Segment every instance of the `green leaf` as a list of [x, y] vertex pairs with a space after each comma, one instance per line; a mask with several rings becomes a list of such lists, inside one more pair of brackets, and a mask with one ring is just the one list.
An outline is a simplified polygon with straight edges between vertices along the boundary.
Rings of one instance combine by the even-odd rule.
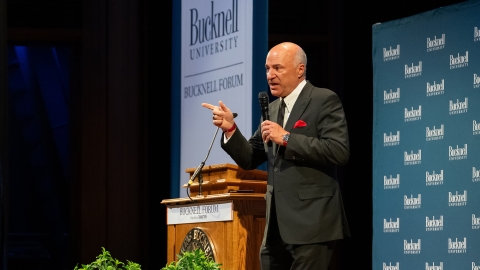
[[121, 266], [125, 264], [126, 270], [141, 270], [141, 266], [137, 263], [132, 262], [127, 260], [127, 264], [126, 264], [111, 256], [110, 252], [103, 247], [102, 248], [102, 253], [97, 256], [95, 261], [89, 264], [82, 264], [82, 268], [78, 268], [78, 263], [73, 270], [96, 270], [94, 269], [103, 270], [125, 270]]
[[206, 256], [202, 249], [195, 249], [197, 250], [184, 252], [180, 254], [177, 254], [177, 261], [166, 265], [166, 266], [160, 270], [220, 270], [221, 264], [217, 263], [211, 258]]

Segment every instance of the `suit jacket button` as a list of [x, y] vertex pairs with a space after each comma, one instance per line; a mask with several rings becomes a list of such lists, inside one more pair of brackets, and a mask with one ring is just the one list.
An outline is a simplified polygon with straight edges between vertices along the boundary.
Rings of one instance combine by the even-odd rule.
[[278, 168], [276, 166], [274, 169], [274, 172], [277, 172], [278, 170]]

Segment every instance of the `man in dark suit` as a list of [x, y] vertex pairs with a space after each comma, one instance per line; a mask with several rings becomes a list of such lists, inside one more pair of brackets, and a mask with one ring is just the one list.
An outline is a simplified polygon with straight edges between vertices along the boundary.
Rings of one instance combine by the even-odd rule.
[[[342, 201], [339, 185], [336, 178], [336, 168], [346, 164], [349, 158], [349, 141], [347, 125], [342, 105], [338, 96], [330, 90], [316, 87], [306, 80], [306, 69], [307, 59], [303, 49], [294, 43], [285, 42], [272, 47], [266, 58], [266, 74], [271, 94], [279, 98], [269, 104], [271, 119], [263, 121], [251, 138], [247, 140], [236, 126], [233, 115], [226, 105], [220, 101], [218, 106], [204, 103], [201, 105], [213, 111], [213, 123], [225, 132], [220, 145], [241, 168], [248, 170], [256, 168], [264, 162], [268, 161], [268, 177], [266, 197], [267, 204], [266, 225], [260, 255], [262, 270], [275, 269], [328, 270], [335, 241], [350, 235]], [[282, 102], [286, 103], [284, 109], [279, 108]]]

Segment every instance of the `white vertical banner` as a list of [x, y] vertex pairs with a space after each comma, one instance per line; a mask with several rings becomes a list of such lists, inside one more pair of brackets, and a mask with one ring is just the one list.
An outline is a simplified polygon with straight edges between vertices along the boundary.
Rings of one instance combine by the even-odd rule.
[[[251, 136], [252, 100], [252, 35], [253, 5], [252, 0], [182, 0], [181, 12], [181, 90], [181, 118], [180, 197], [186, 197], [186, 189], [181, 187], [189, 181], [189, 174], [184, 171], [188, 168], [197, 167], [206, 158], [217, 128], [212, 124], [212, 111], [201, 106], [202, 102], [216, 105], [221, 100], [234, 112], [239, 114], [235, 120], [237, 125], [245, 136]], [[222, 131], [219, 130], [205, 165], [235, 162], [221, 149], [219, 140], [222, 139]]]

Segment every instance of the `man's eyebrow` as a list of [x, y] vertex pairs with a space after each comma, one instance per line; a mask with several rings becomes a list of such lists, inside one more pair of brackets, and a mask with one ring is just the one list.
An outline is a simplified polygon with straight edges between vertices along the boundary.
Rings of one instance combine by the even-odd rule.
[[[276, 67], [280, 67], [283, 65], [279, 64], [272, 64], [271, 67], [275, 68]], [[267, 65], [266, 64], [266, 66], [267, 66]]]

